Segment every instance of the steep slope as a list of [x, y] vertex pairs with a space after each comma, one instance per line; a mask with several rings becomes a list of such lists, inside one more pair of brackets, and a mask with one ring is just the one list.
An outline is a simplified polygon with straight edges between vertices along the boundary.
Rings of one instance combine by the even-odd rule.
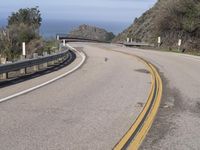
[[154, 7], [150, 9], [146, 12], [140, 17], [135, 19], [132, 25], [131, 25], [121, 33], [114, 38], [113, 41], [114, 42], [120, 42], [125, 41], [127, 37], [132, 38], [133, 38], [134, 41], [144, 41], [146, 42], [152, 39], [152, 37], [154, 26], [153, 20], [155, 17], [156, 16], [155, 9], [157, 9], [158, 2]]
[[80, 25], [78, 28], [70, 32], [69, 35], [71, 37], [83, 38], [102, 41], [108, 42], [112, 40], [115, 36], [112, 32], [109, 32], [104, 29], [99, 28], [97, 27], [86, 25]]
[[182, 38], [182, 48], [186, 48], [188, 50], [198, 50], [200, 47], [200, 0], [160, 0], [155, 4], [156, 5], [144, 13], [141, 17], [135, 19], [134, 23], [128, 28], [114, 38], [113, 42], [120, 42], [125, 41], [127, 37], [131, 38], [135, 41], [140, 41], [157, 44], [158, 35], [162, 40], [162, 46], [170, 48], [177, 47], [178, 40]]

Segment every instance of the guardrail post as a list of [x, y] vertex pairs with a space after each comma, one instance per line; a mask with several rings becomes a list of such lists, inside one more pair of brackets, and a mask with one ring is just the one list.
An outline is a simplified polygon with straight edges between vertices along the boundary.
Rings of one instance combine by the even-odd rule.
[[[1, 76], [2, 81], [3, 80], [6, 80], [8, 77], [8, 73], [3, 73]], [[6, 64], [6, 58], [1, 58], [0, 62], [1, 60], [1, 64]]]
[[[37, 65], [32, 67], [34, 68], [33, 69], [35, 72], [39, 70], [39, 66]], [[33, 56], [33, 58], [38, 58], [38, 54], [36, 53], [34, 53]]]
[[[58, 59], [53, 62], [56, 64], [60, 63], [59, 62], [59, 59]], [[58, 53], [59, 51], [60, 50], [56, 50], [55, 53]]]
[[[50, 66], [54, 65], [54, 61], [50, 61], [49, 63], [48, 61], [48, 66]], [[54, 52], [51, 52], [51, 54], [54, 54]]]
[[[43, 68], [47, 68], [48, 67], [48, 63], [44, 63], [43, 66]], [[43, 52], [43, 56], [47, 56], [49, 54], [47, 52]]]
[[[24, 69], [20, 69], [20, 74], [24, 75], [25, 73], [26, 75], [26, 68], [22, 68]], [[21, 55], [20, 58], [21, 62], [23, 60], [25, 60], [25, 55]]]
[[64, 62], [66, 56], [63, 56], [63, 57], [59, 59], [60, 64], [61, 63]]

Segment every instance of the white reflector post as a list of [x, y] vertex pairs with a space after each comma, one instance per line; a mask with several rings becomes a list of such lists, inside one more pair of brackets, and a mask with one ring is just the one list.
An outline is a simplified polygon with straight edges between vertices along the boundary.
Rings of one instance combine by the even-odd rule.
[[26, 52], [25, 43], [24, 41], [22, 44], [22, 55], [25, 56], [26, 56]]
[[181, 49], [182, 40], [180, 38], [178, 41], [178, 51], [182, 50]]
[[181, 38], [180, 40], [179, 38], [178, 44], [179, 48], [181, 46], [182, 42]]
[[56, 37], [57, 40], [60, 40], [60, 38], [58, 34]]
[[127, 43], [129, 43], [129, 38], [127, 38]]
[[63, 40], [63, 46], [66, 46], [66, 42], [67, 41]]
[[161, 37], [158, 37], [158, 47], [160, 47], [161, 43]]
[[158, 44], [161, 44], [161, 37], [158, 37]]

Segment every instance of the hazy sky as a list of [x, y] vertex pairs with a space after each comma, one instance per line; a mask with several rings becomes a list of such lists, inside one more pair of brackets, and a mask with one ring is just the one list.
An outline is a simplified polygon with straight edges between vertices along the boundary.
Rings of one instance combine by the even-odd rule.
[[20, 8], [39, 6], [40, 10], [41, 10], [43, 19], [46, 20], [52, 19], [53, 20], [57, 19], [58, 20], [74, 20], [72, 21], [81, 20], [104, 21], [131, 22], [133, 21], [135, 17], [139, 16], [146, 10], [153, 6], [157, 0], [56, 0], [58, 1], [52, 0], [16, 0], [18, 1], [10, 0], [0, 0], [0, 18], [1, 20], [7, 18], [11, 13], [12, 12], [17, 10]]

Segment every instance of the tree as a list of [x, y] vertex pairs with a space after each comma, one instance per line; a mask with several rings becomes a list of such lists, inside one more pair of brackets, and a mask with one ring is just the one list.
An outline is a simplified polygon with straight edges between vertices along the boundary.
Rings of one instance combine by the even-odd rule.
[[22, 42], [26, 42], [27, 43], [31, 41], [31, 40], [39, 37], [39, 28], [41, 25], [42, 17], [41, 19], [41, 14], [37, 6], [33, 8], [30, 8], [20, 9], [16, 12], [12, 13], [12, 15], [8, 17], [8, 27], [10, 34], [11, 39], [14, 39], [12, 40], [18, 48]]
[[19, 11], [17, 12], [12, 13], [12, 14], [13, 15], [9, 16], [8, 21], [8, 26], [14, 25], [18, 25], [22, 23], [26, 25], [31, 26], [35, 29], [38, 29], [41, 25], [42, 20], [40, 11], [39, 11], [38, 7], [33, 7], [35, 8], [31, 8], [19, 9]]
[[10, 55], [10, 51], [11, 43], [9, 37], [8, 30], [3, 28], [0, 28], [0, 57], [12, 57]]
[[26, 44], [29, 44], [31, 41], [40, 39], [39, 32], [39, 28], [41, 25], [42, 17], [41, 19], [41, 14], [37, 6], [34, 8], [30, 8], [20, 9], [16, 12], [12, 13], [12, 15], [8, 17], [8, 24], [6, 29], [0, 29], [0, 53], [3, 57], [3, 55], [8, 58], [13, 59], [20, 56], [21, 54], [21, 52], [22, 42], [26, 42]]

